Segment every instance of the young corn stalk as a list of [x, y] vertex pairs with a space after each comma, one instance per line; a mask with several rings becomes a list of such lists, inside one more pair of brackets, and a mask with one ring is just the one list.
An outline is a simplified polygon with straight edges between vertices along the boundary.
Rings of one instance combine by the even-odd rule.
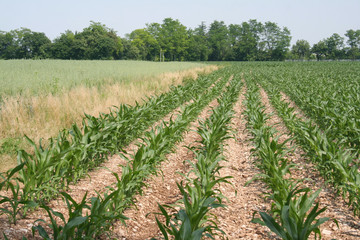
[[[170, 92], [149, 98], [141, 105], [137, 103], [135, 106], [122, 105], [118, 108], [114, 108], [109, 114], [102, 114], [97, 118], [85, 114], [82, 128], [74, 124], [70, 130], [64, 130], [59, 133], [58, 137], [50, 139], [46, 147], [41, 144], [37, 145], [30, 139], [26, 137], [29, 143], [33, 146], [34, 154], [32, 154], [20, 149], [18, 156], [18, 164], [23, 167], [17, 171], [17, 180], [21, 183], [22, 189], [17, 189], [15, 184], [13, 189], [22, 194], [22, 200], [27, 201], [33, 201], [43, 204], [50, 200], [61, 191], [66, 189], [69, 183], [74, 182], [86, 175], [88, 171], [102, 163], [110, 153], [114, 153], [119, 150], [131, 141], [137, 137], [153, 123], [169, 112], [193, 97], [203, 93], [214, 82], [218, 79], [219, 73], [215, 73], [209, 76], [201, 76], [197, 81], [189, 80], [183, 85], [172, 87]], [[1, 197], [0, 201], [10, 201]], [[0, 208], [0, 212], [6, 210]]]
[[[226, 139], [231, 137], [231, 131], [229, 124], [233, 114], [232, 107], [236, 100], [241, 86], [239, 79], [235, 77], [228, 87], [227, 90], [218, 101], [219, 105], [213, 112], [210, 118], [203, 122], [200, 121], [200, 125], [197, 131], [201, 137], [200, 146], [190, 148], [194, 152], [196, 163], [189, 162], [192, 168], [187, 175], [186, 182], [176, 183], [182, 195], [182, 199], [174, 205], [180, 208], [177, 212], [174, 206], [164, 205], [159, 205], [160, 213], [158, 214], [165, 216], [165, 224], [156, 219], [158, 226], [165, 239], [171, 238], [184, 240], [189, 239], [198, 240], [205, 236], [206, 237], [212, 238], [216, 235], [225, 234], [222, 230], [218, 228], [215, 218], [211, 213], [212, 208], [225, 207], [222, 203], [224, 197], [221, 192], [217, 187], [222, 183], [229, 183], [227, 179], [231, 176], [221, 177], [217, 175], [220, 169], [219, 162], [224, 160], [222, 153], [223, 147], [223, 143]], [[169, 214], [166, 209], [173, 211], [175, 210], [175, 214]], [[197, 177], [194, 178], [189, 177], [192, 173]]]
[[360, 216], [360, 174], [358, 170], [358, 166], [354, 163], [354, 159], [356, 159], [356, 154], [340, 147], [337, 141], [333, 141], [328, 136], [326, 131], [324, 132], [319, 129], [312, 121], [304, 121], [297, 117], [293, 108], [290, 108], [288, 103], [282, 100], [279, 93], [275, 89], [270, 86], [267, 86], [271, 101], [288, 128], [298, 142], [308, 153], [308, 155], [312, 162], [316, 165], [318, 170], [327, 182], [334, 186], [335, 190], [339, 192], [348, 205], [352, 207], [354, 215]]
[[[117, 183], [113, 186], [108, 186], [108, 192], [105, 192], [103, 198], [99, 196], [90, 200], [91, 205], [88, 204], [85, 195], [81, 203], [77, 204], [68, 194], [62, 193], [66, 200], [71, 218], [67, 222], [62, 215], [44, 206], [51, 220], [53, 215], [60, 217], [63, 221], [64, 225], [59, 226], [52, 220], [50, 226], [53, 231], [53, 235], [59, 236], [53, 239], [63, 239], [63, 236], [70, 236], [71, 239], [75, 238], [92, 239], [108, 232], [112, 222], [116, 220], [120, 220], [125, 218], [122, 214], [125, 208], [134, 203], [134, 195], [142, 193], [142, 188], [144, 185], [144, 180], [151, 174], [157, 174], [159, 164], [164, 160], [164, 156], [172, 151], [174, 145], [182, 139], [182, 134], [187, 128], [190, 122], [194, 120], [203, 108], [215, 97], [219, 94], [228, 80], [223, 78], [215, 87], [199, 96], [191, 103], [184, 108], [182, 114], [179, 114], [174, 122], [171, 118], [168, 123], [164, 122], [144, 135], [143, 142], [139, 145], [139, 149], [128, 160], [128, 164], [124, 166], [121, 177], [114, 173], [117, 179]], [[34, 230], [39, 232], [40, 236], [47, 240], [50, 234], [45, 232], [44, 228], [38, 225]], [[85, 216], [81, 215], [79, 209], [90, 209], [90, 214]]]
[[13, 169], [8, 171], [4, 177], [1, 173], [0, 176], [2, 180], [0, 183], [0, 191], [11, 191], [11, 196], [0, 196], [1, 200], [0, 201], [0, 215], [5, 214], [8, 216], [10, 223], [15, 224], [17, 223], [17, 219], [18, 215], [25, 216], [26, 214], [26, 209], [31, 207], [35, 207], [36, 205], [34, 202], [24, 199], [24, 195], [20, 188], [19, 181], [16, 179], [11, 178], [20, 171], [24, 166], [22, 163]]
[[269, 118], [264, 112], [264, 108], [261, 103], [257, 87], [254, 82], [247, 81], [248, 90], [247, 93], [247, 110], [245, 111], [248, 121], [247, 125], [250, 131], [253, 135], [254, 148], [253, 153], [256, 157], [257, 165], [263, 173], [257, 175], [253, 180], [262, 180], [268, 187], [271, 193], [268, 198], [272, 200], [272, 207], [270, 213], [260, 212], [261, 219], [255, 217], [255, 212], [252, 222], [266, 226], [274, 233], [283, 239], [290, 240], [303, 240], [308, 239], [309, 235], [313, 233], [321, 238], [320, 225], [330, 219], [328, 218], [316, 218], [327, 208], [318, 209], [318, 203], [313, 206], [316, 198], [319, 194], [321, 190], [309, 195], [310, 189], [306, 188], [300, 188], [300, 181], [290, 178], [284, 176], [292, 173], [290, 171], [294, 166], [285, 157], [287, 150], [285, 146], [285, 142], [279, 144], [272, 126], [267, 126], [265, 121]]

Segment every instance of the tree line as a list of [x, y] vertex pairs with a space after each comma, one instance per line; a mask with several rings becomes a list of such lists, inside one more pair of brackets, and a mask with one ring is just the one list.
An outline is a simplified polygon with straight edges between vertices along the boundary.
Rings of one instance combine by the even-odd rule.
[[145, 28], [135, 30], [123, 37], [119, 37], [114, 30], [101, 23], [91, 21], [89, 27], [85, 28], [80, 32], [66, 31], [52, 41], [42, 32], [34, 32], [26, 28], [16, 29], [8, 32], [0, 31], [0, 59], [76, 59], [80, 60], [111, 59], [124, 59], [158, 61], [268, 61], [272, 60], [279, 61], [287, 59], [360, 59], [360, 30], [348, 30], [345, 35], [347, 39], [345, 46], [345, 39], [336, 33], [326, 39], [320, 41], [311, 47], [307, 40], [299, 40], [290, 48], [291, 35], [289, 29], [285, 27], [281, 28], [274, 22], [261, 23], [256, 20], [251, 20], [238, 24], [225, 25], [224, 21], [214, 21], [208, 26], [203, 22], [194, 29], [185, 27], [180, 21], [170, 18], [166, 18], [160, 23], [147, 24]]

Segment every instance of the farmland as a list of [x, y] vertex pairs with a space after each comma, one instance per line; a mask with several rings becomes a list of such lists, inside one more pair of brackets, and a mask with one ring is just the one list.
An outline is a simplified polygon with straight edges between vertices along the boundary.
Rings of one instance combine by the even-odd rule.
[[32, 150], [19, 150], [18, 165], [2, 175], [1, 186], [0, 232], [10, 239], [32, 238], [32, 231], [37, 239], [73, 239], [90, 238], [141, 239], [201, 239], [206, 237], [237, 239], [275, 239], [276, 235], [282, 239], [312, 239], [321, 235], [323, 239], [356, 239], [360, 237], [360, 174], [359, 170], [360, 114], [360, 62], [279, 62], [255, 63], [227, 63], [215, 71], [185, 81], [160, 94], [150, 96], [143, 102], [132, 105], [120, 104], [109, 111], [95, 116], [86, 113], [81, 123], [75, 123], [55, 135], [43, 146], [28, 138]]
[[101, 113], [107, 113], [112, 106], [117, 106], [121, 104], [131, 104], [142, 101], [145, 96], [161, 93], [168, 90], [171, 85], [179, 85], [183, 79], [194, 77], [202, 72], [212, 72], [217, 67], [199, 63], [162, 63], [135, 61], [76, 61], [42, 60], [37, 61], [25, 60], [10, 60], [8, 61], [0, 61], [0, 146], [1, 164], [0, 171], [7, 170], [6, 165], [14, 166], [15, 150], [21, 148], [30, 148], [23, 136], [26, 135], [37, 142], [42, 138], [46, 139], [56, 136], [60, 130], [70, 128], [73, 123], [81, 124], [84, 113], [97, 116]]

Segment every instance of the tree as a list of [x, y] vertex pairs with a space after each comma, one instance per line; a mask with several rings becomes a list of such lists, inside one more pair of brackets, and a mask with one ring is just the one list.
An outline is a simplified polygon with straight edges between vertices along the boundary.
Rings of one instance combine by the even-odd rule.
[[131, 39], [131, 44], [138, 49], [139, 53], [137, 59], [142, 60], [155, 60], [159, 51], [160, 47], [156, 39], [145, 29], [136, 29], [138, 30], [134, 30], [129, 36], [130, 41]]
[[[244, 22], [240, 25], [232, 27], [232, 25], [229, 26], [229, 28], [234, 28], [231, 31], [230, 35], [234, 35], [234, 31], [238, 33], [235, 45], [233, 47], [234, 54], [235, 56], [235, 60], [246, 61], [252, 61], [257, 59], [259, 41], [261, 36], [259, 36], [262, 31], [263, 25], [255, 20], [249, 20], [248, 22]], [[230, 37], [234, 40], [234, 36]]]
[[130, 39], [126, 38], [124, 38], [123, 40], [122, 38], [123, 49], [121, 57], [121, 59], [127, 60], [132, 59], [132, 60], [136, 59], [140, 59], [140, 51], [136, 46], [132, 44]]
[[311, 52], [315, 54], [318, 61], [326, 57], [326, 56], [328, 52], [328, 47], [326, 43], [322, 40], [312, 46]]
[[[84, 49], [84, 59], [117, 59], [123, 49], [122, 43], [120, 38], [116, 35], [115, 31], [98, 22], [91, 21], [90, 27], [84, 29], [81, 33], [75, 35], [75, 39], [77, 39], [79, 44], [78, 49]], [[83, 44], [83, 46], [80, 45]]]
[[297, 40], [295, 45], [292, 46], [292, 53], [295, 57], [297, 59], [308, 59], [310, 56], [310, 45], [308, 41], [304, 40]]
[[187, 56], [188, 60], [193, 61], [206, 61], [208, 60], [209, 50], [207, 38], [207, 28], [204, 22], [202, 22], [198, 27], [193, 30], [189, 29], [188, 32], [189, 39], [187, 52]]
[[[0, 58], [4, 59], [17, 58], [46, 58], [50, 57], [58, 59], [127, 59], [150, 60], [156, 61], [160, 58], [170, 61], [180, 61], [184, 60], [199, 61], [215, 61], [234, 60], [238, 61], [271, 60], [284, 60], [289, 50], [291, 35], [287, 28], [280, 28], [276, 23], [268, 22], [264, 24], [254, 19], [238, 24], [225, 25], [223, 21], [214, 21], [208, 28], [203, 21], [196, 29], [188, 29], [177, 20], [166, 18], [160, 23], [147, 24], [146, 28], [134, 30], [124, 38], [120, 38], [114, 30], [98, 22], [91, 21], [89, 27], [85, 28], [80, 32], [72, 32], [68, 30], [63, 33], [52, 42], [42, 33], [33, 32], [29, 29], [24, 28], [7, 32], [0, 32]], [[356, 31], [348, 31], [349, 43], [352, 47], [346, 52], [354, 58], [357, 56], [358, 50]], [[337, 36], [333, 36], [325, 41], [327, 49], [338, 49]], [[293, 46], [293, 52], [304, 56], [303, 50], [300, 45]], [[333, 51], [337, 57], [339, 52]], [[341, 48], [343, 54], [345, 48]]]
[[325, 40], [325, 42], [327, 46], [327, 57], [331, 59], [339, 59], [344, 58], [344, 50], [343, 52], [344, 44], [344, 38], [339, 35], [340, 34], [335, 33], [334, 34]]
[[[47, 52], [45, 51], [45, 47], [52, 43], [51, 42], [44, 33], [37, 32], [33, 32], [27, 28], [23, 28], [19, 29], [10, 31], [10, 33], [5, 35], [5, 42], [7, 38], [7, 49], [5, 52], [12, 57], [19, 58], [24, 58], [28, 59], [33, 58], [43, 58], [47, 57]], [[9, 51], [13, 52], [11, 55]]]
[[210, 48], [209, 60], [212, 61], [221, 61], [226, 60], [227, 56], [229, 55], [230, 47], [228, 35], [229, 34], [227, 26], [225, 25], [223, 21], [217, 21], [215, 20], [210, 26], [210, 28], [208, 32], [208, 40]]
[[229, 57], [228, 55], [228, 60], [238, 60], [239, 56], [240, 47], [241, 35], [242, 30], [241, 25], [237, 24], [230, 24], [228, 27], [229, 36], [230, 52]]
[[75, 38], [75, 34], [71, 31], [67, 30], [54, 40], [51, 50], [53, 59], [54, 58], [61, 59], [82, 59], [84, 58], [85, 48], [85, 42], [83, 43], [82, 44], [81, 40]]
[[174, 20], [171, 18], [165, 18], [159, 28], [157, 33], [158, 37], [157, 41], [158, 41], [162, 51], [164, 52], [165, 58], [171, 61], [179, 60], [180, 61], [184, 59], [188, 45], [188, 36], [186, 27], [179, 22], [179, 20]]
[[14, 32], [6, 32], [0, 31], [0, 58], [3, 59], [14, 59], [18, 56], [16, 56], [16, 52], [18, 51], [18, 44], [16, 43], [15, 36]]
[[360, 30], [353, 30], [351, 29], [346, 32], [345, 36], [348, 37], [347, 43], [350, 47], [349, 51], [348, 49], [348, 54], [351, 59], [359, 59], [360, 57]]
[[158, 45], [158, 54], [164, 55], [166, 59], [171, 61], [178, 60], [184, 60], [186, 55], [189, 41], [188, 37], [188, 33], [186, 27], [179, 22], [179, 20], [174, 20], [171, 18], [165, 18], [162, 24], [156, 23], [147, 24], [146, 32], [149, 32], [152, 37], [157, 41]]
[[262, 40], [260, 43], [260, 49], [261, 53], [260, 60], [279, 60], [281, 61], [285, 59], [291, 40], [290, 32], [285, 26], [282, 30], [276, 23], [270, 22], [266, 22], [263, 26], [261, 34]]

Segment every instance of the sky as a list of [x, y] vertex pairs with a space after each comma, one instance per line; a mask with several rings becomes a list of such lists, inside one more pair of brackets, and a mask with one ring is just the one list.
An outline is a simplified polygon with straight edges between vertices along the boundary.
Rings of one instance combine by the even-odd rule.
[[281, 27], [286, 27], [290, 30], [293, 44], [300, 39], [306, 39], [311, 45], [331, 36], [334, 32], [342, 36], [350, 29], [360, 29], [360, 0], [180, 0], [78, 0], [0, 0], [0, 30], [8, 31], [24, 27], [36, 32], [43, 32], [52, 40], [59, 36], [67, 30], [80, 31], [89, 26], [91, 21], [99, 22], [116, 31], [118, 35], [122, 37], [136, 29], [146, 27], [146, 23], [161, 23], [164, 18], [170, 17], [178, 20], [187, 27], [193, 29], [203, 22], [208, 26], [215, 20], [224, 21], [226, 25], [233, 24], [240, 24], [254, 18], [263, 23], [269, 21], [277, 23]]

